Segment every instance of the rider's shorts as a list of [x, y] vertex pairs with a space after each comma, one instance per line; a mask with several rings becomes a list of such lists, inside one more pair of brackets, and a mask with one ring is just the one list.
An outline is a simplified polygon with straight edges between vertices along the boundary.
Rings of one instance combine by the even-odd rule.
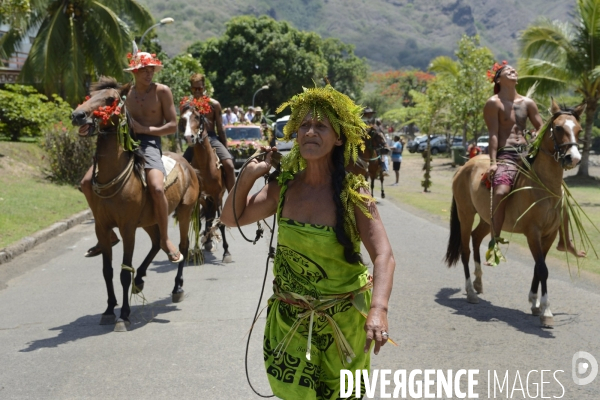
[[148, 135], [137, 134], [136, 136], [140, 141], [140, 145], [139, 147], [143, 154], [145, 159], [145, 164], [144, 169], [156, 169], [162, 172], [164, 177], [166, 177], [166, 171], [162, 162], [162, 152], [160, 146], [160, 137]]
[[498, 167], [492, 179], [492, 187], [503, 185], [512, 187], [514, 185], [522, 159], [527, 154], [512, 150], [499, 150], [496, 157]]

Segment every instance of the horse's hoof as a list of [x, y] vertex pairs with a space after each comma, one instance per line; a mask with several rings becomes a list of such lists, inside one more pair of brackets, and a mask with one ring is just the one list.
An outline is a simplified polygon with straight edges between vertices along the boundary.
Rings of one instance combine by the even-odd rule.
[[483, 293], [482, 283], [476, 279], [473, 284], [473, 286], [478, 295]]
[[381, 194], [382, 196], [380, 197], [385, 198], [385, 194], [383, 191]]
[[182, 289], [180, 292], [176, 293], [172, 293], [172, 302], [174, 303], [178, 303], [183, 301], [185, 292]]
[[540, 316], [542, 313], [541, 308], [539, 307], [532, 307], [531, 310], [533, 316]]
[[119, 318], [116, 323], [115, 325], [114, 332], [127, 332], [127, 329], [130, 325], [130, 321], [122, 320], [124, 319]]
[[547, 317], [549, 316], [543, 316], [543, 314], [540, 318], [542, 327], [547, 328], [553, 328], [554, 324], [554, 321], [553, 316]]
[[227, 254], [223, 256], [222, 262], [225, 263], [232, 263], [233, 261], [232, 256], [229, 254]]
[[112, 314], [108, 314], [110, 315], [102, 315], [101, 318], [100, 325], [111, 325], [115, 324], [116, 320], [116, 315]]
[[137, 284], [133, 286], [132, 292], [133, 294], [137, 294], [142, 292], [144, 288], [144, 282], [140, 283], [142, 284]]
[[211, 242], [207, 242], [206, 244], [205, 242], [204, 249], [205, 251], [209, 251], [209, 252], [213, 251], [215, 247], [213, 243]]
[[478, 304], [479, 303], [479, 299], [477, 295], [478, 294], [472, 293], [468, 293], [467, 295], [467, 299], [468, 303], [474, 304]]

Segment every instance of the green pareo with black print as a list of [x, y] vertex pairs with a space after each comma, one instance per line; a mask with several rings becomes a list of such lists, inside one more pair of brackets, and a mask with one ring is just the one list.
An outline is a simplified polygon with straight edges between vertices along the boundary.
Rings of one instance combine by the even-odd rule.
[[[333, 227], [307, 224], [280, 217], [289, 179], [294, 177], [286, 172], [280, 179], [281, 190], [277, 216], [279, 223], [277, 249], [274, 264], [274, 295], [270, 298], [264, 337], [264, 355], [267, 374], [273, 392], [277, 397], [288, 400], [337, 399], [340, 395], [340, 369], [370, 369], [370, 354], [363, 351], [366, 340], [366, 333], [363, 329], [370, 306], [372, 282], [367, 269], [362, 263], [348, 263], [345, 259], [343, 246], [338, 242]], [[353, 240], [357, 252], [360, 248], [360, 240]], [[345, 181], [347, 185], [351, 182], [358, 183], [351, 179]], [[352, 187], [353, 191], [358, 191], [358, 187]]]

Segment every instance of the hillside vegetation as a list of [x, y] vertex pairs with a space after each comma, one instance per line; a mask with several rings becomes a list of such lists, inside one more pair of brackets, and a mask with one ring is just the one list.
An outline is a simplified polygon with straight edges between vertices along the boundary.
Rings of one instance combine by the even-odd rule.
[[225, 24], [231, 17], [239, 15], [268, 15], [278, 20], [286, 20], [298, 29], [315, 31], [324, 37], [337, 37], [356, 46], [356, 55], [367, 58], [374, 69], [383, 70], [411, 67], [425, 69], [434, 56], [453, 54], [458, 40], [462, 34], [480, 34], [483, 45], [490, 47], [498, 58], [514, 61], [518, 55], [517, 33], [541, 16], [553, 19], [568, 20], [576, 1], [542, 0], [521, 1], [517, 0], [222, 0], [218, 2], [206, 0], [139, 0], [146, 5], [157, 20], [164, 17], [173, 17], [176, 22], [156, 30], [164, 50], [171, 56], [183, 51], [193, 42], [221, 35], [225, 30]]

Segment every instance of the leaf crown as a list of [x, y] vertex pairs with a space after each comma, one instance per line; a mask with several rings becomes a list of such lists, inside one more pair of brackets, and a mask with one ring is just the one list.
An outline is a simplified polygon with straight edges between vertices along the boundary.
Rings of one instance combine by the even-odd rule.
[[[339, 138], [343, 135], [345, 139], [344, 152], [344, 159], [345, 165], [357, 159], [359, 150], [365, 150], [365, 141], [368, 137], [366, 129], [366, 124], [362, 121], [363, 107], [354, 103], [351, 99], [328, 84], [324, 87], [303, 88], [303, 92], [294, 96], [289, 100], [280, 105], [276, 112], [280, 113], [289, 106], [291, 110], [290, 118], [283, 130], [285, 141], [293, 140], [292, 135], [297, 132], [304, 118], [310, 113], [319, 120], [327, 118]], [[282, 168], [295, 173], [305, 168], [306, 164], [300, 153], [297, 141], [288, 155], [282, 161]]]

